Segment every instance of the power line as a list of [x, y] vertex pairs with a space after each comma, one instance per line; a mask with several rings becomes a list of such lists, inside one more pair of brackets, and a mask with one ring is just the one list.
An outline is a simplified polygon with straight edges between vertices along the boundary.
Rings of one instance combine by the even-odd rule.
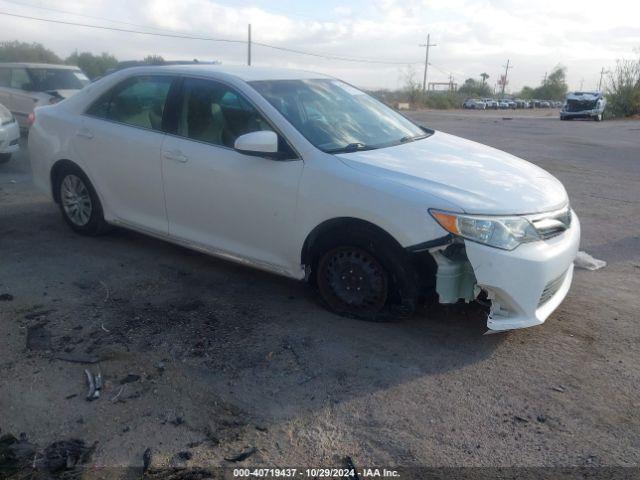
[[52, 23], [65, 25], [99, 29], [104, 30], [152, 36], [158, 36], [172, 38], [177, 38], [195, 40], [232, 43], [247, 43], [243, 40], [221, 39], [215, 38], [178, 34], [163, 33], [151, 32], [98, 25], [92, 25], [53, 19], [48, 19], [4, 12], [0, 12], [1, 15], [25, 19], [34, 20]]
[[125, 25], [149, 29], [161, 32], [176, 33], [168, 30], [140, 24], [118, 20], [112, 18], [76, 13], [55, 8], [20, 2], [13, 0], [2, 0], [3, 2], [17, 5], [25, 7], [32, 8], [68, 15], [85, 18], [110, 22]]
[[[180, 33], [161, 33], [99, 25], [86, 24], [82, 23], [29, 16], [6, 12], [0, 12], [1, 15], [64, 25], [112, 31], [123, 33], [130, 33], [142, 35], [192, 40], [244, 44], [248, 42], [242, 40], [226, 39], [192, 35]], [[422, 62], [409, 62], [389, 61], [351, 57], [327, 54], [323, 54], [290, 48], [277, 46], [259, 42], [252, 42], [253, 45], [261, 46], [266, 48], [298, 54], [333, 60], [361, 63], [396, 65], [408, 65]], [[150, 28], [143, 26], [136, 24], [137, 27]]]

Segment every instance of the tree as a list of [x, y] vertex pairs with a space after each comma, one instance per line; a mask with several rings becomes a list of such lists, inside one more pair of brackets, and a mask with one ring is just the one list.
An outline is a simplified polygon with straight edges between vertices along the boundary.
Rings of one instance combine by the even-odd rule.
[[486, 97], [491, 97], [491, 91], [488, 85], [483, 82], [478, 81], [472, 78], [468, 78], [458, 90], [459, 93], [469, 96]]
[[423, 103], [424, 99], [424, 94], [422, 90], [421, 84], [416, 80], [416, 74], [415, 70], [412, 66], [408, 66], [406, 71], [403, 72], [404, 82], [404, 90], [407, 96], [407, 100], [414, 105], [419, 103]]
[[518, 97], [529, 100], [534, 98], [534, 90], [532, 87], [524, 86], [518, 96]]
[[82, 69], [91, 80], [104, 75], [108, 70], [117, 66], [118, 60], [112, 55], [104, 52], [100, 55], [95, 55], [89, 52], [85, 52], [79, 53], [76, 51], [65, 60], [65, 63], [71, 65], [75, 65]]
[[566, 82], [566, 68], [558, 64], [547, 77], [543, 84], [534, 90], [534, 98], [537, 98], [551, 100], [560, 100], [564, 99], [568, 89]]
[[162, 56], [153, 54], [146, 56], [143, 60], [143, 62], [148, 64], [151, 65], [159, 65], [163, 64], [165, 60]]
[[566, 81], [566, 68], [558, 64], [552, 71], [551, 74], [547, 76], [540, 86], [534, 88], [526, 86], [522, 88], [518, 96], [524, 99], [563, 100], [566, 95], [568, 88]]
[[481, 73], [480, 76], [482, 79], [482, 84], [484, 85], [486, 84], [486, 80], [490, 77], [487, 73]]
[[8, 41], [4, 42], [0, 42], [0, 62], [25, 62], [46, 63], [59, 64], [64, 62], [53, 52], [45, 48], [42, 44], [36, 43], [28, 43], [16, 41]]

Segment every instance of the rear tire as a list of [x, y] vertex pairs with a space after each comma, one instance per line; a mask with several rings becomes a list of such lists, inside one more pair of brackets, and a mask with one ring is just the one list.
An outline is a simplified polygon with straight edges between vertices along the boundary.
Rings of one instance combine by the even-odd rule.
[[0, 164], [4, 164], [10, 161], [12, 154], [10, 153], [8, 154], [0, 154]]
[[410, 316], [414, 311], [418, 302], [420, 285], [419, 276], [410, 261], [407, 252], [393, 241], [370, 229], [359, 227], [353, 227], [344, 235], [330, 235], [321, 244], [320, 252], [314, 266], [316, 284], [324, 305], [338, 315], [375, 322], [394, 321]]
[[111, 229], [104, 219], [102, 206], [96, 192], [88, 178], [80, 168], [75, 166], [65, 166], [61, 171], [57, 172], [54, 184], [62, 215], [66, 223], [77, 233], [90, 236], [100, 235]]

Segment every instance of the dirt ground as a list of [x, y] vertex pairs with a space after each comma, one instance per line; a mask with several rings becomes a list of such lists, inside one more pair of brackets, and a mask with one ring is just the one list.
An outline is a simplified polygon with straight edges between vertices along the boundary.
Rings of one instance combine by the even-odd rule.
[[[542, 327], [487, 336], [483, 313], [475, 305], [432, 308], [398, 324], [372, 324], [340, 318], [322, 309], [306, 285], [222, 261], [122, 229], [100, 238], [85, 238], [71, 233], [54, 205], [32, 188], [28, 156], [24, 151], [0, 169], [0, 436], [10, 434], [34, 445], [34, 458], [55, 440], [79, 439], [94, 448], [88, 461], [92, 467], [142, 467], [146, 459], [151, 471], [166, 467], [214, 468], [220, 466], [343, 467], [348, 456], [356, 467], [501, 466], [638, 466], [640, 459], [640, 327], [640, 122], [561, 122], [553, 115], [520, 114], [516, 112], [409, 112], [410, 116], [434, 128], [492, 145], [534, 162], [557, 176], [566, 186], [583, 228], [582, 249], [609, 263], [600, 271], [577, 270], [568, 298]], [[105, 383], [99, 399], [87, 402], [85, 370], [102, 374]]]

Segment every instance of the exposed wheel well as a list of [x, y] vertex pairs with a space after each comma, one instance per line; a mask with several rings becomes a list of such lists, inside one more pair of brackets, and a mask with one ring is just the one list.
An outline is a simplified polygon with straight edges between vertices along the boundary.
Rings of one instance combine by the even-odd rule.
[[60, 193], [56, 187], [57, 179], [61, 172], [68, 168], [76, 168], [81, 170], [79, 166], [75, 163], [70, 160], [66, 159], [62, 159], [55, 162], [51, 169], [50, 174], [51, 189], [54, 201], [59, 204], [60, 200]]
[[348, 241], [353, 231], [366, 231], [372, 240], [382, 245], [395, 249], [405, 255], [412, 264], [420, 278], [423, 290], [435, 285], [435, 275], [437, 268], [435, 261], [428, 252], [412, 253], [408, 251], [389, 233], [373, 223], [353, 217], [340, 217], [325, 221], [311, 231], [304, 242], [301, 254], [301, 262], [307, 270], [307, 279], [313, 282], [318, 260], [327, 244], [334, 243], [336, 238], [343, 238]]
[[392, 242], [399, 248], [403, 247], [386, 231], [372, 223], [367, 221], [351, 217], [340, 217], [324, 221], [310, 232], [305, 240], [301, 254], [301, 262], [303, 265], [312, 266], [321, 252], [323, 240], [328, 237], [334, 238], [337, 236], [342, 236], [347, 237], [351, 229], [365, 229], [370, 231], [373, 236]]

